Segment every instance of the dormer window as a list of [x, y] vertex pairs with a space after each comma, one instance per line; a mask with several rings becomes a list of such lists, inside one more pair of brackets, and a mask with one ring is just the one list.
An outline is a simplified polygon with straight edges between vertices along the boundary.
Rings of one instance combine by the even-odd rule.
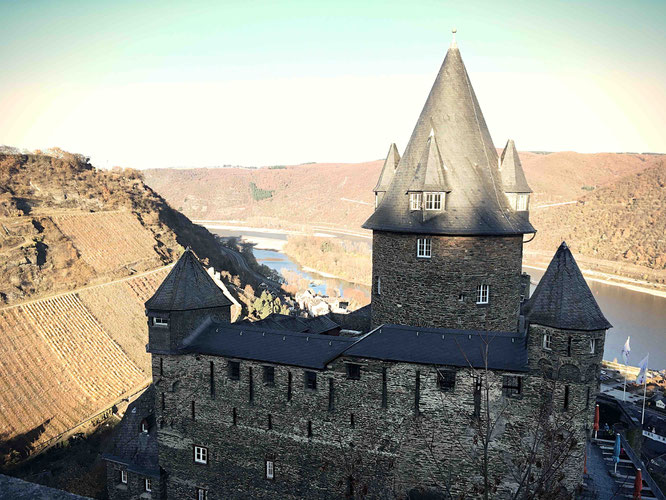
[[528, 208], [529, 195], [527, 194], [518, 194], [516, 200], [516, 210], [519, 211], [526, 211]]
[[429, 192], [425, 194], [425, 210], [442, 210], [443, 204], [443, 200], [445, 196], [445, 193], [437, 192]]
[[152, 325], [154, 326], [161, 327], [165, 327], [165, 328], [169, 326], [169, 320], [165, 318], [152, 317]]
[[421, 210], [422, 206], [422, 193], [410, 193], [410, 210], [414, 211], [419, 210]]

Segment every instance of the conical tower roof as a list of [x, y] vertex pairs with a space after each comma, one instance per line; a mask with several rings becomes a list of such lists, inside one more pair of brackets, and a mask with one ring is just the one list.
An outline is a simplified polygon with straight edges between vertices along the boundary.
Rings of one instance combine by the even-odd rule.
[[407, 191], [424, 192], [448, 192], [450, 189], [446, 177], [446, 170], [440, 154], [436, 139], [434, 136], [429, 137], [423, 154], [417, 166], [414, 178]]
[[596, 330], [604, 330], [612, 327], [601, 311], [578, 266], [568, 247], [564, 241], [558, 249], [532, 296], [522, 309], [527, 320], [531, 323], [560, 329], [589, 331]]
[[[393, 181], [382, 202], [363, 227], [375, 230], [416, 233], [472, 235], [476, 234], [499, 235], [533, 233], [534, 229], [529, 222], [527, 212], [517, 212], [512, 210], [503, 194], [498, 164], [498, 156], [457, 46], [452, 44], [441, 67], [397, 169]], [[406, 194], [415, 177], [418, 164], [426, 149], [432, 129], [442, 160], [447, 167], [447, 179], [451, 191], [447, 196], [447, 209], [425, 220], [419, 213], [409, 210], [409, 198]]]
[[373, 190], [376, 192], [386, 192], [388, 189], [393, 179], [395, 171], [400, 161], [400, 155], [394, 142], [390, 146], [388, 153], [382, 168], [377, 184]]
[[192, 250], [187, 248], [155, 293], [145, 304], [146, 309], [157, 311], [179, 311], [218, 307], [231, 305], [230, 301], [225, 297], [223, 293], [203, 267]]
[[528, 193], [532, 192], [527, 182], [514, 141], [509, 139], [502, 153], [500, 161], [500, 170], [503, 188], [505, 192]]

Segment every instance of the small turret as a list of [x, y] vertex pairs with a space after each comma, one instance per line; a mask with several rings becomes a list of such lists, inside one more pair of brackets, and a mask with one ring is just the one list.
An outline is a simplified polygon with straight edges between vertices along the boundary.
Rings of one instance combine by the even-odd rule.
[[513, 140], [508, 140], [499, 161], [499, 167], [503, 189], [507, 197], [512, 208], [517, 211], [527, 211], [529, 208], [529, 195], [532, 191], [528, 184]]
[[152, 297], [145, 304], [149, 328], [149, 336], [148, 353], [167, 353], [177, 350], [185, 337], [208, 317], [212, 317], [220, 321], [230, 321], [230, 309], [231, 303], [203, 267], [192, 250], [188, 247]]
[[383, 197], [391, 184], [396, 170], [400, 160], [400, 155], [394, 142], [390, 146], [390, 147], [379, 177], [378, 182], [374, 189], [375, 197], [375, 209], [381, 202]]

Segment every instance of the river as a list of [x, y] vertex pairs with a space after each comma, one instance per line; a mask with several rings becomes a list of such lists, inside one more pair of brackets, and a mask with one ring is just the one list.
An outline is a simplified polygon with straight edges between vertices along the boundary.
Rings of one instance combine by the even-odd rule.
[[[595, 281], [587, 280], [588, 284], [604, 314], [614, 327], [607, 332], [604, 354], [604, 360], [621, 360], [621, 350], [626, 340], [627, 336], [631, 336], [631, 351], [629, 363], [635, 367], [649, 351], [650, 357], [649, 368], [654, 369], [666, 369], [666, 298]], [[316, 274], [305, 270], [280, 251], [289, 235], [277, 232], [249, 231], [241, 229], [217, 229], [209, 227], [212, 232], [224, 237], [241, 237], [250, 241], [258, 241], [260, 249], [255, 249], [254, 253], [258, 261], [279, 272], [284, 270], [295, 271], [300, 275], [316, 282], [312, 287], [315, 291], [331, 295], [334, 287], [343, 297], [352, 293], [361, 293], [369, 298], [369, 290], [366, 286], [350, 283], [343, 280], [323, 278]], [[544, 271], [526, 267], [524, 271], [532, 276], [532, 292]], [[319, 236], [339, 237], [334, 233], [323, 232]]]

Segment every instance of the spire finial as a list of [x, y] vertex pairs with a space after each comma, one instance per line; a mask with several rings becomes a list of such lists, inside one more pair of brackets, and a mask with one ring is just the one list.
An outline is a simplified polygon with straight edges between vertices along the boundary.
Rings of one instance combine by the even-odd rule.
[[455, 38], [457, 30], [454, 26], [452, 29], [452, 39], [451, 43], [450, 48], [457, 48], [456, 38]]

